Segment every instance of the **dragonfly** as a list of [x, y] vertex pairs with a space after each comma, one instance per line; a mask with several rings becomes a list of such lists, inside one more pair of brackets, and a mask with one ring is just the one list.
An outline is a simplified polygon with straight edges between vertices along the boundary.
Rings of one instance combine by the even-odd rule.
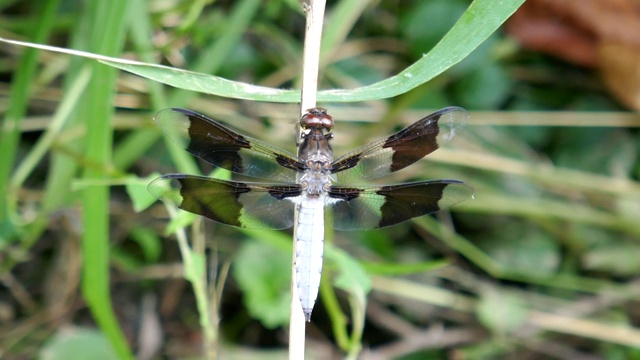
[[223, 224], [246, 228], [271, 229], [285, 229], [294, 226], [296, 280], [299, 295], [306, 321], [310, 321], [311, 313], [317, 298], [322, 269], [325, 216], [331, 217], [333, 227], [338, 230], [364, 230], [382, 228], [445, 209], [474, 196], [474, 190], [461, 180], [429, 180], [382, 186], [360, 184], [362, 180], [377, 178], [400, 170], [418, 161], [451, 139], [468, 120], [468, 113], [461, 107], [447, 107], [429, 115], [390, 136], [370, 143], [335, 159], [330, 142], [334, 136], [334, 120], [325, 109], [317, 107], [306, 111], [299, 122], [302, 132], [297, 156], [259, 140], [237, 133], [219, 122], [191, 110], [176, 108], [163, 109], [155, 115], [154, 120], [168, 137], [180, 147], [208, 163], [240, 175], [268, 180], [269, 182], [232, 181], [184, 174], [168, 174], [152, 181], [148, 187], [150, 193], [166, 203]]

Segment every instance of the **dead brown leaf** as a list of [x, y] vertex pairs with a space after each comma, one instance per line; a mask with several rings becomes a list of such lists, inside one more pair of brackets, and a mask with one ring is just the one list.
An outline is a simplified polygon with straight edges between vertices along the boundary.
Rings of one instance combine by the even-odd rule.
[[605, 83], [613, 95], [623, 104], [636, 110], [640, 110], [640, 0], [528, 0], [512, 17], [506, 25], [506, 30], [524, 46], [530, 49], [550, 54], [580, 66], [597, 68], [601, 73]]

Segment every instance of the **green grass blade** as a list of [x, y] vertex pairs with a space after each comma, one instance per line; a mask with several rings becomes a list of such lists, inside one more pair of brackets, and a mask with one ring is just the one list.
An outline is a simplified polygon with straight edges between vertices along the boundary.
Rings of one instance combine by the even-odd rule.
[[[84, 232], [82, 242], [83, 247], [84, 267], [82, 282], [82, 290], [88, 306], [101, 329], [109, 339], [120, 359], [132, 358], [131, 351], [115, 317], [110, 298], [109, 263], [109, 235], [110, 231], [109, 216], [109, 187], [94, 185], [82, 190], [83, 220]], [[111, 159], [111, 146], [113, 139], [113, 130], [110, 125], [114, 110], [112, 103], [114, 95], [116, 72], [97, 63], [91, 63], [93, 74], [85, 99], [84, 106], [79, 110], [86, 120], [87, 133], [85, 147], [85, 155], [89, 163], [101, 164], [101, 167], [86, 167], [83, 176], [85, 181], [103, 181], [109, 178], [108, 170]], [[124, 32], [127, 16], [127, 0], [116, 0], [107, 2], [89, 2], [84, 23], [90, 27], [88, 38], [90, 49], [95, 52], [116, 55], [120, 52], [124, 41]]]
[[65, 122], [71, 112], [77, 105], [82, 93], [84, 92], [91, 76], [91, 72], [89, 68], [83, 68], [79, 76], [66, 94], [61, 104], [57, 109], [52, 121], [45, 132], [39, 139], [37, 143], [19, 165], [16, 169], [15, 173], [11, 181], [11, 188], [18, 188], [22, 186], [24, 182], [38, 164], [45, 156], [47, 151], [50, 149], [56, 138], [60, 133]]
[[[350, 102], [382, 99], [400, 95], [432, 79], [463, 59], [485, 40], [522, 4], [525, 0], [505, 0], [499, 4], [491, 0], [475, 0], [455, 25], [432, 50], [415, 63], [397, 75], [371, 85], [355, 89], [324, 90], [318, 93], [318, 102]], [[299, 102], [300, 95], [298, 90], [285, 90], [253, 85], [206, 74], [163, 66], [129, 61], [76, 51], [25, 43], [20, 44], [95, 58], [109, 65], [177, 88], [231, 98], [273, 102]], [[20, 43], [1, 39], [0, 41]]]
[[[511, 0], [498, 2], [491, 0], [475, 0], [469, 7], [455, 25], [442, 39], [437, 45], [419, 60], [395, 76], [371, 85], [352, 90], [332, 90], [319, 92], [319, 101], [361, 101], [388, 98], [403, 94], [432, 79], [462, 60], [467, 56], [483, 42], [524, 3], [524, 0]], [[429, 31], [427, 26], [424, 31]]]
[[[318, 101], [333, 102], [345, 102], [362, 101], [388, 98], [402, 94], [432, 79], [463, 59], [485, 40], [525, 1], [515, 0], [504, 1], [499, 4], [491, 0], [475, 0], [452, 29], [428, 54], [397, 75], [374, 84], [356, 89], [319, 91]], [[166, 84], [180, 88], [221, 96], [262, 101], [283, 102], [299, 102], [299, 91], [267, 88], [229, 80], [214, 76], [154, 65], [142, 65], [104, 60], [105, 63]]]
[[[38, 51], [34, 49], [26, 49], [18, 65], [11, 88], [10, 100], [0, 130], [0, 153], [5, 160], [0, 162], [0, 222], [3, 222], [7, 214], [7, 206], [6, 195], [17, 192], [7, 188], [11, 171], [16, 156], [21, 124], [27, 109], [29, 95], [36, 71]], [[44, 42], [51, 32], [59, 2], [58, 0], [48, 0], [40, 8], [40, 16], [37, 22], [38, 26], [34, 29], [32, 40], [36, 42]]]

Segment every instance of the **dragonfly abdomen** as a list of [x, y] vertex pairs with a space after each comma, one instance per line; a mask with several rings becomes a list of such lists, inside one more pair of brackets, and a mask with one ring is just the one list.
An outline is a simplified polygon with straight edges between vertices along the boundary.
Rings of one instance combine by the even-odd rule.
[[307, 196], [300, 204], [298, 208], [298, 220], [295, 237], [296, 239], [296, 267], [297, 285], [299, 294], [306, 320], [309, 321], [313, 307], [317, 298], [322, 269], [324, 233], [324, 196]]

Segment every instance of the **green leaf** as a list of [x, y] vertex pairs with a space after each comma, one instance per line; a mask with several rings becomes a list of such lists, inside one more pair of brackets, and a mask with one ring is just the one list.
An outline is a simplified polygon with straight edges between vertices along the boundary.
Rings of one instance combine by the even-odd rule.
[[244, 294], [244, 302], [250, 314], [261, 321], [266, 328], [274, 328], [287, 324], [289, 320], [291, 265], [290, 253], [272, 247], [259, 242], [247, 241], [238, 252], [233, 267], [233, 274]]
[[[353, 102], [389, 98], [405, 93], [427, 82], [462, 60], [490, 36], [525, 0], [504, 0], [498, 3], [493, 0], [475, 0], [449, 32], [423, 57], [397, 75], [382, 81], [356, 89], [340, 89], [319, 91], [318, 102]], [[298, 90], [284, 90], [253, 85], [210, 75], [158, 65], [143, 63], [97, 55], [90, 53], [4, 39], [0, 38], [0, 41], [97, 59], [106, 64], [178, 88], [231, 98], [276, 102], [299, 102], [300, 94]]]
[[[105, 167], [111, 162], [111, 148], [114, 136], [111, 119], [114, 111], [113, 106], [117, 73], [94, 62], [82, 61], [92, 68], [91, 78], [86, 90], [74, 112], [77, 120], [84, 120], [85, 131], [81, 152], [87, 163], [97, 164], [99, 166], [87, 166], [82, 169], [82, 180], [96, 183], [82, 190], [80, 195], [82, 206], [82, 247], [83, 261], [82, 294], [93, 317], [103, 332], [109, 339], [118, 356], [123, 359], [133, 358], [130, 348], [116, 317], [110, 297], [109, 264], [109, 244], [111, 227], [109, 213], [109, 204], [110, 189], [98, 183], [109, 180], [109, 174]], [[105, 53], [113, 56], [121, 54], [129, 21], [127, 7], [130, 2], [125, 0], [114, 0], [106, 2], [88, 2], [79, 24], [84, 24], [76, 34], [75, 41], [86, 42], [87, 48], [98, 53]], [[74, 71], [70, 67], [70, 75]]]
[[[355, 89], [339, 90], [325, 90], [318, 93], [318, 102], [353, 102], [388, 98], [402, 94], [432, 79], [463, 59], [485, 40], [522, 4], [525, 0], [506, 0], [497, 5], [494, 0], [476, 0], [469, 7], [455, 25], [436, 46], [419, 60], [395, 76], [368, 86]], [[299, 91], [271, 89], [228, 80], [213, 76], [153, 65], [107, 60], [106, 64], [176, 87], [226, 97], [277, 102], [299, 102]]]
[[154, 173], [145, 178], [140, 178], [133, 176], [131, 176], [126, 179], [125, 186], [127, 193], [132, 201], [134, 210], [140, 212], [146, 209], [157, 200], [157, 199], [150, 194], [147, 190], [148, 184], [154, 179], [160, 176], [158, 173]]
[[231, 98], [275, 102], [298, 102], [300, 98], [300, 93], [296, 90], [284, 90], [261, 86], [254, 85], [236, 81], [229, 80], [221, 77], [175, 68], [160, 65], [139, 63], [135, 62], [125, 62], [118, 59], [111, 59], [107, 60], [101, 59], [100, 61], [106, 64], [141, 76], [155, 81], [181, 89], [188, 90]]
[[371, 280], [362, 266], [358, 261], [345, 252], [335, 247], [326, 247], [326, 252], [327, 258], [331, 260], [338, 274], [335, 278], [334, 285], [339, 288], [354, 296], [364, 304], [366, 299], [366, 295], [370, 292], [372, 287]]

